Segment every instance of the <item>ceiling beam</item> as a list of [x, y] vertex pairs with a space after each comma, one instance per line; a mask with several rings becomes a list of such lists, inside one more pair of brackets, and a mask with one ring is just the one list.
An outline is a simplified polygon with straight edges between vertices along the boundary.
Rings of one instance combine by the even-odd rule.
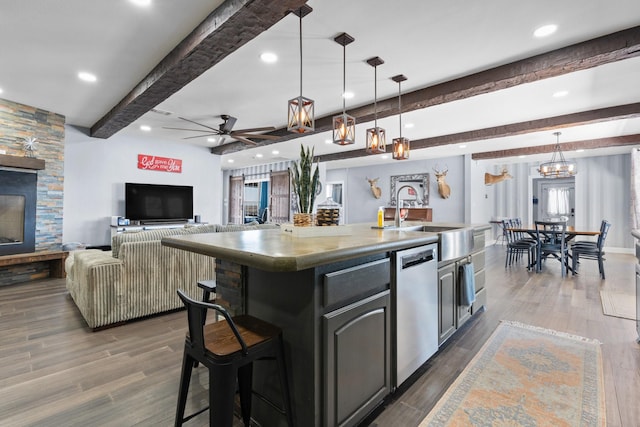
[[[634, 57], [640, 56], [640, 26], [562, 48], [456, 79], [410, 92], [402, 95], [403, 113], [514, 87], [523, 84], [563, 75]], [[397, 97], [377, 101], [377, 119], [397, 115]], [[348, 114], [356, 118], [357, 124], [374, 120], [374, 103], [349, 110]], [[234, 142], [210, 149], [213, 154], [227, 154], [251, 148], [244, 143]], [[271, 135], [280, 136], [280, 140], [260, 142], [261, 146], [281, 142], [308, 135], [288, 132], [283, 128], [269, 133]], [[332, 126], [332, 114], [315, 119], [315, 133], [330, 131]]]
[[[613, 147], [632, 145], [640, 145], [640, 134], [634, 134], [624, 136], [603, 138], [579, 141], [566, 142], [560, 144], [561, 149], [564, 153], [581, 149], [587, 150], [591, 149]], [[484, 160], [508, 157], [514, 157], [524, 155], [528, 156], [532, 155], [550, 153], [554, 152], [556, 144], [552, 144], [537, 146], [478, 153], [472, 154], [472, 160]]]
[[154, 67], [149, 74], [110, 111], [90, 128], [90, 136], [98, 138], [108, 138], [124, 128], [175, 93], [216, 64], [278, 22], [292, 10], [301, 7], [308, 0], [226, 0]]
[[[494, 127], [415, 140], [411, 141], [410, 145], [412, 150], [491, 139], [496, 138], [505, 138], [524, 134], [598, 123], [640, 117], [640, 103], [605, 108], [547, 118], [498, 126]], [[322, 162], [349, 159], [368, 155], [365, 149], [358, 149], [317, 156], [316, 160]]]

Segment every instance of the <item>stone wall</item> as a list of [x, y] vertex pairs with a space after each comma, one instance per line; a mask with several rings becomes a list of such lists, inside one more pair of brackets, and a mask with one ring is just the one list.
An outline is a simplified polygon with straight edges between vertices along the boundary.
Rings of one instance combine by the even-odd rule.
[[[25, 138], [32, 137], [36, 138], [36, 149], [32, 156], [45, 160], [45, 170], [38, 170], [38, 180], [36, 218], [36, 234], [35, 241], [36, 251], [49, 250], [60, 250], [62, 245], [63, 215], [65, 116], [37, 108], [0, 99], [0, 150], [4, 150], [6, 155], [24, 156], [23, 143]], [[33, 266], [18, 266], [14, 268], [0, 269], [0, 284], [18, 282], [22, 276], [27, 280], [43, 276], [43, 272]]]

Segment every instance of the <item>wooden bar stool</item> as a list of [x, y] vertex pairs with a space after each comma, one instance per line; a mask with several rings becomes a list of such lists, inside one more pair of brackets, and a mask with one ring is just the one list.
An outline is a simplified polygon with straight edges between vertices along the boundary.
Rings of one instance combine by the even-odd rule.
[[[205, 408], [187, 417], [184, 414], [192, 371], [195, 362], [199, 362], [209, 370], [209, 426], [231, 427], [233, 422], [233, 411], [236, 382], [239, 390], [242, 419], [246, 427], [250, 426], [253, 361], [261, 359], [275, 359], [277, 363], [283, 397], [284, 408], [275, 408], [286, 417], [289, 427], [293, 426], [293, 416], [281, 330], [273, 325], [248, 315], [231, 317], [227, 311], [219, 305], [193, 300], [179, 289], [177, 292], [187, 309], [189, 331], [186, 336], [175, 423], [176, 427], [207, 410]], [[207, 310], [214, 310], [223, 316], [224, 320], [205, 325], [203, 319]]]

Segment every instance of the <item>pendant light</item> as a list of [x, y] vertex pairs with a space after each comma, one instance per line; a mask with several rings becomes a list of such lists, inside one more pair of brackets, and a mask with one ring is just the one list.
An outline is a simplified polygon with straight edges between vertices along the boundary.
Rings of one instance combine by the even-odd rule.
[[375, 57], [368, 60], [366, 62], [374, 68], [374, 127], [366, 130], [366, 152], [370, 154], [378, 154], [386, 152], [386, 130], [377, 126], [377, 66], [385, 63], [380, 57]]
[[333, 117], [333, 143], [340, 145], [349, 145], [355, 143], [355, 118], [346, 114], [345, 103], [346, 81], [346, 46], [354, 41], [354, 38], [346, 33], [343, 33], [334, 38], [334, 41], [343, 46], [343, 90], [342, 94], [343, 104], [343, 109], [342, 114]]
[[538, 171], [542, 177], [549, 178], [565, 178], [573, 176], [577, 173], [577, 164], [574, 162], [565, 160], [564, 156], [560, 148], [559, 141], [560, 132], [553, 132], [556, 137], [556, 143], [551, 161], [540, 164]]
[[399, 119], [400, 136], [392, 140], [393, 152], [392, 157], [396, 160], [403, 160], [409, 158], [410, 147], [410, 143], [409, 139], [402, 137], [402, 120], [401, 115], [402, 111], [401, 96], [401, 82], [408, 79], [403, 75], [398, 75], [393, 77], [392, 76], [392, 80], [398, 83], [399, 93], [398, 99]]
[[302, 56], [303, 52], [302, 45], [302, 18], [314, 10], [309, 6], [305, 4], [299, 8], [292, 11], [292, 13], [299, 17], [299, 35], [300, 57], [300, 95], [288, 101], [288, 125], [287, 130], [296, 133], [304, 133], [315, 131], [314, 111], [314, 101], [302, 95]]

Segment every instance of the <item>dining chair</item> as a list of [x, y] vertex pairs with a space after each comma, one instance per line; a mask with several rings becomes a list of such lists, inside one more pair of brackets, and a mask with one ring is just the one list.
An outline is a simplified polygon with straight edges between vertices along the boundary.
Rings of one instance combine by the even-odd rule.
[[535, 224], [537, 244], [536, 265], [536, 271], [540, 273], [542, 264], [547, 257], [551, 256], [560, 261], [561, 265], [561, 271], [562, 277], [566, 276], [569, 268], [568, 257], [569, 256], [566, 238], [567, 223], [555, 221], [536, 221]]
[[608, 221], [603, 220], [601, 224], [600, 233], [596, 242], [577, 242], [573, 244], [571, 248], [572, 264], [572, 270], [574, 275], [577, 274], [578, 265], [580, 261], [580, 256], [584, 259], [594, 259], [598, 261], [599, 273], [602, 279], [605, 279], [604, 262], [604, 243], [611, 225]]
[[[209, 409], [209, 426], [231, 427], [233, 423], [233, 414], [236, 385], [239, 392], [241, 414], [245, 426], [250, 427], [253, 361], [263, 359], [276, 360], [282, 395], [282, 408], [261, 395], [256, 395], [285, 416], [289, 427], [294, 425], [281, 330], [275, 326], [249, 315], [240, 315], [232, 318], [222, 306], [192, 299], [179, 289], [177, 294], [187, 308], [188, 332], [185, 338], [185, 342], [175, 423], [178, 427], [190, 419]], [[196, 361], [206, 367], [209, 372], [209, 407], [200, 410], [189, 416], [184, 416], [192, 370]], [[215, 323], [204, 324], [204, 314], [208, 310], [213, 310], [225, 318]]]
[[503, 220], [502, 227], [505, 232], [506, 240], [506, 247], [505, 268], [517, 261], [525, 254], [527, 254], [527, 269], [530, 270], [535, 263], [535, 255], [536, 245], [535, 243], [519, 239], [517, 233], [513, 231], [514, 223], [510, 220]]

